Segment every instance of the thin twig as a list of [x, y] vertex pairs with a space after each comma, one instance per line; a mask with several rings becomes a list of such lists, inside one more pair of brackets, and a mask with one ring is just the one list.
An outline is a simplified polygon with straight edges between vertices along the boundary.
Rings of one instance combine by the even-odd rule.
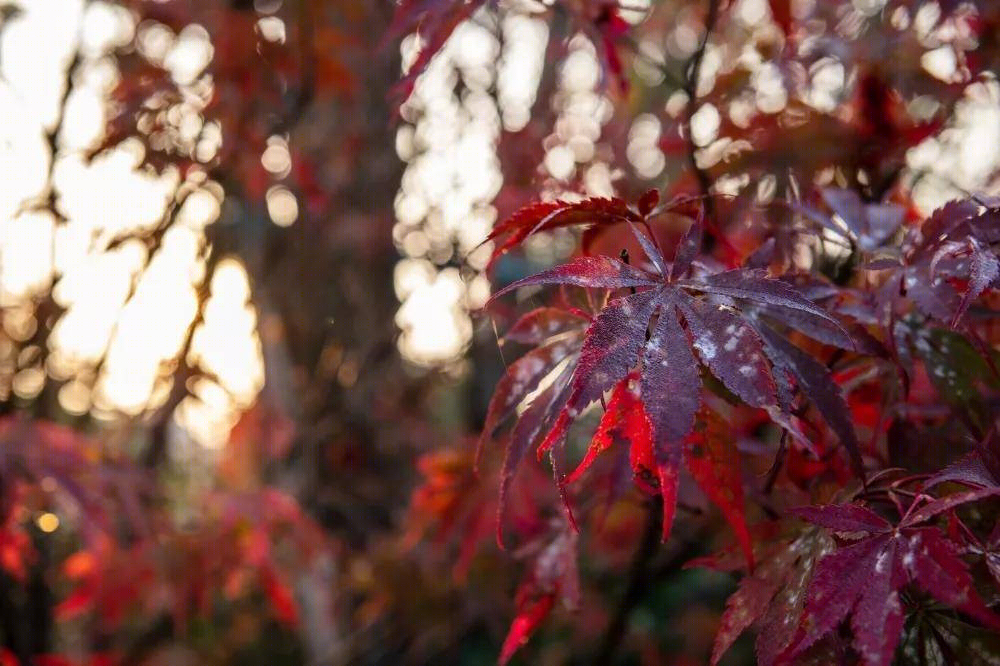
[[312, 3], [307, 0], [300, 0], [298, 7], [298, 26], [300, 41], [300, 57], [301, 79], [289, 106], [273, 125], [270, 129], [270, 135], [287, 134], [299, 124], [315, 97], [316, 87], [315, 24]]
[[649, 503], [646, 523], [641, 541], [634, 557], [629, 574], [627, 587], [611, 619], [596, 651], [593, 663], [597, 665], [610, 664], [624, 636], [628, 619], [632, 611], [642, 598], [643, 590], [649, 580], [650, 564], [656, 552], [661, 529], [662, 509], [662, 497], [656, 496]]
[[673, 547], [659, 562], [656, 557], [661, 533], [662, 498], [658, 495], [649, 502], [647, 520], [644, 533], [630, 570], [626, 589], [602, 637], [592, 663], [601, 666], [613, 663], [620, 646], [628, 634], [628, 621], [633, 611], [642, 601], [647, 591], [655, 582], [679, 571], [681, 565], [702, 552], [706, 523], [700, 523], [690, 536], [670, 542]]
[[764, 495], [769, 495], [772, 490], [784, 463], [787, 452], [787, 447], [788, 431], [783, 431], [779, 443], [779, 447], [772, 465], [767, 475], [762, 491]]
[[684, 88], [688, 98], [685, 119], [685, 131], [688, 148], [688, 161], [698, 182], [701, 193], [706, 199], [705, 203], [709, 219], [715, 220], [715, 207], [713, 199], [709, 196], [712, 182], [708, 174], [697, 164], [696, 153], [698, 148], [694, 141], [692, 130], [692, 119], [696, 110], [698, 94], [698, 84], [705, 52], [711, 35], [719, 18], [720, 6], [719, 0], [709, 0], [708, 13], [706, 18], [704, 34], [697, 48], [691, 57], [686, 68], [685, 84]]

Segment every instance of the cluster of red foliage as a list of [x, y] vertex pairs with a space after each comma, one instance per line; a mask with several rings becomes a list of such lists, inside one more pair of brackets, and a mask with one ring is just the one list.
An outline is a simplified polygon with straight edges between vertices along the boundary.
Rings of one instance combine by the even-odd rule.
[[[572, 610], [581, 604], [576, 560], [589, 552], [581, 536], [603, 530], [610, 507], [621, 501], [644, 503], [655, 513], [663, 541], [674, 537], [675, 512], [700, 494], [717, 506], [737, 547], [690, 564], [742, 574], [718, 628], [710, 662], [717, 664], [741, 633], [754, 626], [760, 664], [994, 663], [999, 655], [980, 640], [982, 630], [1000, 632], [1000, 528], [1000, 449], [995, 291], [1000, 285], [1000, 199], [969, 194], [924, 216], [917, 212], [902, 174], [906, 150], [948, 127], [950, 112], [916, 119], [908, 112], [905, 97], [934, 87], [945, 107], [970, 81], [989, 80], [996, 7], [941, 2], [934, 20], [967, 27], [982, 43], [961, 54], [959, 85], [942, 85], [907, 69], [909, 61], [875, 62], [873, 40], [902, 16], [928, 9], [920, 3], [889, 2], [837, 56], [853, 60], [854, 90], [832, 114], [792, 100], [780, 114], [759, 114], [749, 123], [723, 118], [718, 134], [742, 141], [750, 148], [710, 168], [699, 167], [689, 135], [692, 110], [701, 102], [725, 103], [738, 95], [724, 86], [699, 99], [696, 82], [706, 42], [736, 3], [709, 2], [705, 38], [686, 70], [689, 112], [660, 145], [668, 154], [693, 156], [668, 185], [629, 200], [590, 198], [529, 203], [493, 229], [495, 263], [532, 236], [563, 228], [580, 229], [580, 254], [566, 263], [502, 286], [490, 303], [491, 314], [512, 321], [501, 341], [508, 364], [490, 403], [475, 464], [490, 459], [493, 438], [503, 441], [496, 528], [501, 548], [515, 536], [517, 554], [530, 560], [499, 662], [506, 663], [560, 602]], [[551, 519], [526, 521], [506, 506], [536, 493], [517, 473], [529, 449], [548, 460], [559, 500], [533, 509]], [[792, 2], [771, 2], [772, 16], [785, 33], [778, 66], [791, 79], [817, 58], [815, 51], [794, 48], [810, 31], [793, 16]], [[777, 177], [778, 194], [763, 201], [752, 187], [724, 196], [712, 184], [733, 173]], [[616, 22], [605, 40], [609, 78], [622, 74], [618, 50], [628, 51], [632, 29]], [[507, 293], [535, 295], [544, 286], [557, 286], [548, 304], [524, 312], [505, 306]], [[465, 508], [477, 516], [486, 504], [480, 488], [469, 480]], [[482, 528], [466, 532], [465, 551], [484, 537]], [[837, 16], [839, 2], [815, 11]], [[794, 254], [804, 249], [813, 256], [805, 265]], [[824, 253], [822, 243], [840, 245], [839, 253]], [[577, 19], [593, 3], [576, 3]], [[739, 75], [723, 67], [719, 79]], [[417, 503], [418, 514], [436, 510]]]
[[[163, 488], [157, 487], [151, 475], [125, 459], [100, 459], [101, 444], [62, 426], [13, 417], [0, 420], [0, 461], [5, 489], [4, 526], [0, 532], [2, 572], [20, 584], [29, 583], [29, 570], [36, 565], [39, 552], [26, 525], [24, 516], [58, 506], [79, 514], [81, 543], [61, 560], [54, 585], [65, 592], [53, 609], [53, 619], [64, 623], [85, 615], [105, 632], [114, 633], [133, 615], [168, 616], [179, 630], [210, 611], [215, 597], [248, 603], [261, 594], [274, 621], [295, 628], [300, 620], [289, 573], [305, 568], [328, 546], [327, 538], [292, 497], [267, 487], [255, 489], [221, 488], [197, 496], [192, 519], [179, 524], [162, 501]], [[117, 650], [95, 654], [93, 663], [118, 663], [141, 658], [153, 645], [139, 640], [130, 654]], [[36, 655], [36, 663], [74, 663], [55, 656]], [[11, 648], [23, 649], [14, 636], [7, 636]], [[4, 658], [16, 665], [18, 658], [10, 649]]]
[[[670, 537], [682, 465], [727, 518], [744, 553], [747, 574], [723, 618], [713, 660], [718, 660], [739, 633], [757, 621], [764, 622], [757, 653], [764, 664], [792, 659], [823, 639], [833, 643], [840, 620], [852, 616], [853, 646], [866, 664], [890, 664], [906, 615], [901, 595], [911, 584], [989, 628], [1000, 629], [1000, 617], [983, 603], [962, 554], [973, 554], [995, 574], [996, 529], [986, 531], [1000, 488], [990, 470], [1000, 452], [992, 417], [969, 443], [973, 451], [933, 474], [891, 465], [883, 439], [915, 392], [908, 378], [922, 369], [946, 389], [962, 369], [951, 367], [947, 342], [932, 339], [935, 324], [955, 337], [948, 342], [976, 349], [995, 378], [994, 353], [962, 316], [1000, 277], [1000, 263], [991, 245], [1000, 235], [1000, 208], [992, 199], [954, 203], [897, 235], [905, 212], [896, 205], [866, 206], [850, 191], [825, 189], [821, 194], [847, 224], [852, 240], [895, 256], [857, 267], [874, 275], [869, 292], [860, 292], [807, 273], [773, 272], [775, 245], [765, 244], [732, 267], [703, 254], [703, 215], [700, 208], [668, 262], [648, 230], [658, 214], [677, 207], [656, 207], [657, 191], [646, 194], [633, 211], [620, 201], [595, 200], [530, 208], [499, 231], [526, 235], [560, 223], [561, 214], [585, 220], [592, 209], [597, 224], [627, 224], [644, 250], [643, 260], [629, 263], [607, 256], [586, 256], [508, 285], [493, 298], [526, 286], [552, 284], [593, 290], [594, 312], [559, 305], [531, 310], [512, 326], [507, 340], [535, 346], [510, 365], [491, 402], [487, 434], [520, 411], [508, 440], [501, 484], [501, 510], [518, 463], [531, 445], [551, 459], [569, 533], [578, 530], [572, 496], [588, 492], [587, 482], [622, 492], [620, 475], [630, 470], [638, 488], [662, 496], [662, 535]], [[765, 540], [752, 538], [745, 514], [741, 459], [752, 454], [744, 439], [768, 440], [812, 463], [807, 476], [790, 480], [805, 492], [822, 480], [834, 480], [839, 490], [822, 489], [828, 504], [778, 509], [779, 500], [767, 500], [781, 522]], [[824, 557], [798, 563], [815, 569], [800, 581], [805, 593], [787, 597], [777, 576], [796, 577], [787, 559], [804, 547], [793, 531], [796, 518], [829, 529], [841, 547], [823, 546]], [[580, 467], [567, 477], [560, 472], [568, 428], [595, 403], [603, 404], [603, 415]], [[552, 605], [526, 605], [510, 629], [512, 636], [526, 637]], [[777, 643], [765, 623], [772, 615], [791, 626]], [[594, 473], [587, 471], [605, 450], [623, 460]], [[563, 535], [551, 543], [563, 559], [574, 557]], [[870, 396], [894, 396], [875, 405], [880, 413], [870, 421]], [[862, 444], [854, 424], [866, 426], [872, 435]], [[964, 521], [957, 509], [982, 502]], [[816, 211], [812, 217], [835, 229], [832, 219]], [[947, 483], [974, 489], [947, 493]], [[899, 382], [898, 390], [887, 392], [882, 383]], [[774, 451], [762, 447], [755, 455], [774, 456]], [[573, 566], [562, 565], [561, 575], [572, 575]], [[811, 529], [814, 539], [829, 538]], [[771, 484], [768, 496], [782, 490]], [[774, 558], [785, 563], [775, 572]]]

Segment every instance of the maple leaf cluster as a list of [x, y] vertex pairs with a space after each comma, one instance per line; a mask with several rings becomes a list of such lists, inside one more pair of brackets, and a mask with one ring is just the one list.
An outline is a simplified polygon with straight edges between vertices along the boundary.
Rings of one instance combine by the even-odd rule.
[[[579, 506], [589, 518], [595, 504], [580, 500], [601, 487], [620, 497], [622, 473], [629, 469], [639, 492], [662, 496], [662, 539], [670, 538], [682, 476], [687, 475], [723, 513], [744, 556], [745, 577], [726, 608], [712, 660], [718, 661], [739, 633], [756, 623], [760, 664], [795, 662], [820, 649], [850, 652], [864, 664], [891, 664], [907, 621], [924, 606], [923, 594], [985, 629], [1000, 629], [1000, 618], [984, 599], [970, 570], [970, 555], [995, 572], [996, 529], [981, 533], [980, 521], [963, 522], [964, 506], [988, 508], [998, 492], [996, 427], [989, 411], [982, 433], [986, 439], [964, 458], [933, 476], [884, 468], [877, 444], [883, 421], [872, 423], [875, 439], [864, 443], [855, 430], [863, 421], [856, 396], [871, 379], [850, 379], [859, 373], [912, 390], [913, 350], [928, 359], [930, 342], [914, 321], [969, 341], [971, 355], [982, 354], [986, 371], [996, 373], [991, 350], [962, 316], [997, 284], [997, 258], [992, 246], [1000, 212], [995, 201], [981, 198], [948, 205], [902, 233], [903, 210], [892, 204], [866, 204], [855, 192], [826, 188], [815, 205], [795, 204], [804, 217], [879, 256], [866, 265], [879, 279], [878, 288], [866, 295], [806, 273], [770, 271], [775, 244], [762, 245], [733, 267], [706, 255], [705, 202], [685, 197], [660, 206], [656, 190], [645, 194], [634, 208], [617, 198], [536, 204], [521, 210], [494, 231], [497, 257], [530, 235], [573, 223], [587, 226], [584, 236], [617, 224], [629, 231], [643, 256], [586, 255], [507, 285], [493, 296], [493, 309], [511, 293], [553, 285], [559, 288], [556, 304], [530, 310], [512, 325], [502, 341], [530, 348], [509, 365], [490, 403], [482, 439], [492, 440], [509, 420], [499, 494], [498, 538], [503, 546], [505, 507], [518, 466], [532, 447], [551, 464], [567, 531], [580, 530]], [[740, 472], [750, 453], [739, 448], [735, 426], [741, 413], [777, 436], [790, 478], [793, 458], [812, 467], [811, 477], [834, 474], [842, 486], [838, 503], [785, 508], [774, 517], [791, 535], [782, 547], [753, 536], [760, 526], [748, 525], [746, 496], [762, 492]], [[503, 663], [554, 606], [553, 591], [521, 603], [500, 659]], [[564, 473], [572, 432], [595, 411], [601, 416], [584, 455], [573, 472]], [[665, 212], [688, 216], [689, 225], [668, 255], [653, 228]], [[826, 529], [794, 537], [796, 518]], [[571, 290], [586, 290], [586, 306], [574, 307]], [[940, 362], [928, 371], [948, 377], [956, 372]], [[609, 455], [624, 461], [598, 469], [597, 461]], [[960, 485], [972, 490], [943, 493]]]
[[[543, 200], [512, 207], [489, 234], [489, 272], [502, 277], [484, 312], [498, 332], [505, 367], [488, 404], [473, 461], [461, 453], [461, 485], [434, 472], [414, 496], [413, 507], [424, 520], [466, 515], [462, 556], [486, 543], [483, 516], [495, 512], [496, 541], [526, 563], [499, 661], [506, 664], [558, 608], [579, 609], [578, 559], [585, 563], [623, 503], [645, 509], [665, 548], [688, 541], [713, 504], [728, 527], [726, 549], [688, 564], [732, 573], [740, 578], [723, 611], [709, 660], [718, 664], [745, 630], [755, 629], [758, 664], [997, 663], [1000, 529], [996, 526], [1000, 480], [996, 291], [1000, 284], [1000, 200], [969, 192], [925, 215], [919, 212], [906, 175], [908, 151], [948, 129], [964, 85], [990, 78], [991, 46], [954, 47], [954, 76], [926, 76], [925, 42], [910, 40], [911, 17], [958, 33], [984, 35], [998, 25], [995, 6], [950, 3], [887, 2], [873, 15], [833, 1], [805, 8], [775, 0], [767, 3], [774, 31], [757, 31], [739, 47], [743, 27], [731, 17], [740, 3], [711, 2], [684, 7], [690, 14], [652, 9], [638, 28], [625, 3], [563, 2], [552, 12], [592, 39], [602, 71], [602, 90], [626, 121], [639, 109], [661, 121], [657, 146], [671, 164], [654, 190], [626, 178], [623, 197], [587, 196], [584, 181], [546, 179]], [[402, 3], [397, 20], [428, 43], [416, 62], [423, 67], [452, 24], [478, 10], [473, 4]], [[576, 234], [578, 254], [529, 276], [511, 256], [536, 236]], [[751, 52], [768, 60], [788, 94], [777, 111], [765, 111], [736, 53]], [[700, 34], [686, 60], [659, 59], [642, 50], [691, 16]], [[828, 110], [810, 101], [810, 77], [832, 62], [843, 64], [851, 79]], [[625, 615], [649, 576], [641, 566], [655, 548], [642, 540], [622, 603]], [[693, 116], [711, 105], [718, 122], [709, 143], [695, 139]], [[550, 474], [556, 500], [546, 503], [535, 487], [539, 470]], [[659, 82], [634, 95], [629, 64]], [[939, 101], [934, 110], [915, 112], [920, 94]], [[740, 115], [739, 104], [756, 95], [759, 109]], [[717, 62], [708, 77], [700, 69], [708, 51]], [[609, 631], [623, 631], [622, 613], [608, 621]], [[483, 484], [497, 488], [495, 501], [482, 496]]]
[[[147, 471], [126, 461], [101, 458], [99, 442], [55, 424], [8, 417], [0, 420], [0, 478], [5, 486], [4, 523], [0, 531], [0, 569], [22, 585], [38, 572], [39, 548], [26, 524], [28, 515], [44, 510], [79, 511], [83, 516], [76, 548], [62, 559], [50, 574], [62, 593], [52, 609], [54, 619], [61, 622], [91, 620], [110, 635], [122, 631], [129, 618], [141, 613], [166, 616], [180, 630], [209, 615], [216, 598], [245, 602], [256, 595], [263, 596], [265, 613], [280, 626], [295, 628], [301, 623], [295, 587], [297, 572], [330, 547], [327, 538], [291, 496], [270, 488], [242, 491], [219, 489], [198, 498], [198, 519], [181, 527], [159, 509]], [[92, 663], [120, 663], [134, 657], [116, 650], [94, 653]], [[37, 663], [70, 664], [77, 663], [54, 654], [37, 655]], [[2, 663], [20, 664], [14, 652], [0, 652]]]

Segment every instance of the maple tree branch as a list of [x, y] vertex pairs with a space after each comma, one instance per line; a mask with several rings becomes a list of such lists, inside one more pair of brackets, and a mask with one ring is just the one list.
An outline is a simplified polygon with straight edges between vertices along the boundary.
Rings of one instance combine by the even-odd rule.
[[15, 599], [23, 594], [17, 582], [8, 573], [0, 571], [0, 628], [2, 632], [4, 644], [17, 659], [19, 663], [30, 663], [32, 655], [25, 632], [26, 628], [23, 620], [25, 616], [22, 609]]
[[54, 598], [44, 575], [52, 563], [47, 540], [48, 535], [32, 530], [32, 541], [36, 556], [23, 580], [18, 580], [5, 571], [0, 571], [0, 634], [2, 638], [2, 645], [10, 650], [21, 664], [29, 665], [35, 663], [34, 657], [49, 651], [54, 622], [52, 612]]
[[[151, 420], [149, 445], [142, 453], [139, 459], [142, 466], [148, 469], [154, 469], [164, 461], [167, 451], [168, 425], [176, 409], [188, 394], [187, 381], [196, 374], [209, 375], [206, 370], [190, 365], [187, 359], [194, 333], [204, 321], [205, 308], [210, 296], [210, 281], [216, 266], [225, 254], [217, 249], [207, 254], [205, 268], [205, 278], [197, 290], [198, 307], [195, 316], [187, 328], [180, 350], [176, 356], [178, 367], [174, 374], [172, 387], [167, 399], [155, 413]], [[216, 230], [222, 227], [220, 219], [212, 229]], [[206, 243], [211, 244], [211, 238], [206, 236]]]
[[787, 448], [788, 430], [782, 432], [779, 442], [779, 447], [774, 460], [766, 478], [762, 491], [765, 496], [770, 494], [778, 477], [785, 460], [787, 452]]
[[45, 142], [50, 154], [47, 176], [47, 189], [44, 200], [40, 205], [47, 209], [60, 221], [65, 221], [64, 217], [58, 210], [56, 203], [56, 192], [54, 184], [54, 175], [59, 149], [59, 137], [66, 118], [66, 107], [74, 88], [73, 76], [82, 61], [82, 56], [78, 46], [65, 70], [63, 91], [58, 104], [58, 115], [50, 131], [44, 134]]
[[[908, 166], [905, 157], [896, 166], [878, 182], [871, 185], [871, 202], [881, 202], [885, 197], [897, 184]], [[940, 136], [941, 130], [946, 129], [954, 122], [959, 102], [965, 97], [966, 90], [974, 81], [969, 81], [957, 91], [949, 96], [943, 106], [944, 112], [940, 114], [942, 121], [942, 125], [934, 136]], [[964, 192], [964, 188], [959, 188]], [[966, 194], [971, 196], [971, 192]]]
[[692, 119], [696, 110], [697, 100], [697, 91], [701, 68], [708, 42], [718, 20], [720, 11], [720, 0], [709, 0], [708, 12], [705, 24], [705, 31], [697, 48], [687, 63], [684, 89], [688, 97], [684, 127], [688, 148], [687, 155], [689, 164], [698, 182], [700, 191], [705, 198], [706, 213], [711, 220], [715, 221], [715, 205], [710, 193], [712, 182], [707, 172], [700, 167], [697, 162], [696, 153], [698, 148], [693, 139], [692, 126]]
[[[66, 105], [74, 87], [73, 76], [83, 58], [77, 47], [64, 73], [64, 86], [58, 105], [58, 114], [50, 130], [44, 133], [44, 140], [50, 154], [50, 159], [46, 175], [46, 188], [41, 198], [24, 200], [20, 212], [31, 210], [50, 211], [57, 226], [66, 221], [57, 206], [57, 197], [54, 179], [56, 163], [59, 152], [59, 136], [66, 119]], [[42, 298], [36, 302], [34, 315], [37, 325], [33, 334], [20, 345], [20, 350], [36, 347], [39, 351], [37, 363], [44, 368], [49, 352], [48, 340], [56, 321], [63, 314], [63, 309], [55, 300], [52, 289], [49, 289]], [[52, 379], [45, 381], [42, 391], [31, 404], [31, 411], [37, 416], [45, 415], [47, 408], [53, 404], [56, 398], [52, 386]], [[53, 264], [51, 279], [54, 284], [55, 245], [58, 234], [53, 234], [50, 248]]]
[[300, 0], [298, 7], [298, 27], [300, 36], [301, 80], [290, 105], [270, 129], [270, 135], [287, 134], [299, 124], [315, 97], [316, 89], [316, 82], [315, 25], [312, 4], [307, 0]]
[[629, 573], [627, 586], [601, 639], [592, 662], [595, 666], [613, 663], [614, 657], [627, 634], [627, 625], [632, 612], [639, 604], [652, 583], [667, 574], [676, 571], [679, 565], [695, 556], [700, 548], [702, 529], [697, 530], [694, 535], [674, 542], [674, 548], [662, 563], [654, 566], [661, 539], [661, 525], [663, 508], [662, 497], [658, 495], [650, 499], [647, 508], [647, 519], [642, 537], [633, 559]]
[[[34, 539], [35, 557], [27, 580], [20, 584], [5, 573], [0, 573], [0, 594], [5, 600], [0, 606], [0, 626], [7, 641], [22, 664], [33, 664], [33, 655], [47, 651], [52, 627], [54, 599], [45, 575], [51, 557], [49, 540], [43, 537]], [[51, 213], [57, 226], [66, 220], [57, 207], [57, 195], [54, 181], [55, 169], [59, 152], [59, 137], [67, 118], [66, 107], [74, 88], [73, 76], [83, 59], [78, 42], [64, 72], [64, 86], [58, 102], [56, 119], [51, 128], [42, 135], [50, 155], [46, 176], [46, 188], [40, 198], [24, 200], [19, 213], [31, 210], [46, 210]], [[40, 350], [38, 362], [44, 369], [49, 350], [48, 342], [56, 320], [63, 314], [63, 309], [55, 300], [53, 290], [49, 289], [43, 298], [36, 303], [34, 314], [37, 325], [35, 332], [20, 347], [21, 351], [35, 346]], [[48, 377], [41, 393], [31, 402], [30, 411], [36, 417], [47, 417], [47, 409], [57, 401], [52, 379]], [[54, 233], [51, 248], [54, 263], [56, 237]], [[13, 404], [13, 400], [7, 399], [0, 413]]]
[[628, 578], [627, 587], [609, 623], [596, 652], [593, 663], [597, 665], [610, 663], [624, 637], [628, 619], [632, 611], [641, 599], [650, 571], [650, 564], [656, 552], [661, 530], [662, 510], [662, 498], [658, 494], [649, 503], [646, 523], [639, 546], [635, 554]]
[[620, 40], [631, 50], [633, 56], [641, 60], [661, 73], [665, 80], [677, 87], [682, 89], [686, 89], [686, 81], [679, 75], [668, 68], [665, 62], [658, 60], [642, 50], [636, 39], [628, 35], [623, 35]]

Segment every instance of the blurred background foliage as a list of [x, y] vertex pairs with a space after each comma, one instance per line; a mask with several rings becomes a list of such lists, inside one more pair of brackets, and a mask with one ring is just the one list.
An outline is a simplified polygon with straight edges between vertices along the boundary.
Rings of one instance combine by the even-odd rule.
[[[488, 399], [504, 364], [491, 317], [473, 316], [491, 294], [485, 267], [492, 247], [479, 245], [496, 221], [534, 198], [635, 195], [654, 186], [676, 195], [708, 189], [736, 196], [712, 212], [722, 224], [747, 202], [766, 202], [809, 182], [843, 185], [862, 174], [873, 200], [898, 191], [919, 212], [966, 190], [996, 191], [999, 134], [996, 3], [849, 1], [572, 0], [503, 2], [296, 0], [28, 0], [3, 3], [0, 30], [0, 488], [0, 634], [5, 664], [477, 664], [494, 662], [514, 609], [514, 594], [530, 544], [512, 555], [494, 547], [496, 452], [477, 477], [470, 462]], [[718, 516], [697, 505], [679, 515], [679, 538], [643, 556], [646, 512], [634, 497], [609, 508], [602, 529], [581, 535], [582, 604], [578, 613], [559, 612], [522, 657], [524, 663], [704, 664], [732, 580], [725, 574], [680, 568], [681, 563], [725, 545]], [[570, 255], [578, 239], [562, 229], [538, 236], [496, 266], [495, 283], [504, 283]], [[553, 491], [539, 468], [522, 477], [515, 512], [535, 521]], [[740, 642], [727, 663], [752, 663], [750, 643]], [[642, 557], [642, 590], [631, 590], [629, 572]], [[730, 242], [742, 249], [759, 240], [734, 234]]]

